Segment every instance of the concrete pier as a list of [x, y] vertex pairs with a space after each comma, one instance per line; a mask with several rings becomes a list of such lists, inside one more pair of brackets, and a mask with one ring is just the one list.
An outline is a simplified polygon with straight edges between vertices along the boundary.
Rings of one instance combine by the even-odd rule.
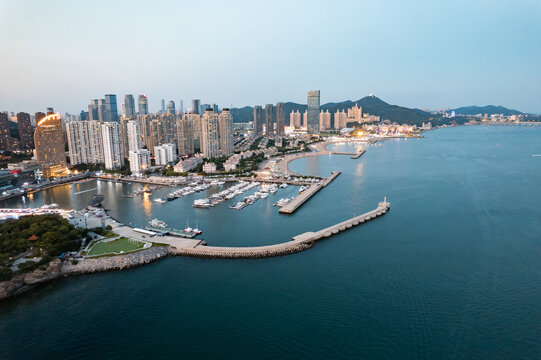
[[342, 222], [315, 232], [307, 232], [293, 237], [291, 241], [273, 245], [252, 247], [227, 247], [197, 246], [194, 248], [171, 248], [172, 255], [186, 256], [208, 258], [221, 258], [228, 259], [249, 258], [253, 259], [285, 255], [299, 252], [311, 248], [316, 241], [329, 237], [383, 215], [390, 209], [390, 203], [385, 200], [379, 203], [376, 209]]
[[356, 159], [362, 156], [367, 151], [363, 149], [364, 150], [362, 150], [358, 153], [355, 155], [350, 158], [352, 159]]
[[294, 212], [303, 204], [315, 194], [324, 187], [328, 186], [335, 178], [342, 173], [337, 171], [333, 172], [331, 176], [319, 182], [312, 185], [297, 196], [287, 204], [280, 208], [279, 212], [285, 214], [291, 214]]

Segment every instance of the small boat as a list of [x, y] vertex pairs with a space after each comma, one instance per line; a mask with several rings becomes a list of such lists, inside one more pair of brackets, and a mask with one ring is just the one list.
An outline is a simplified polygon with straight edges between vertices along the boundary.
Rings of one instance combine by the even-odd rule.
[[158, 203], [163, 204], [167, 203], [167, 199], [161, 198], [156, 198], [158, 199], [153, 200]]

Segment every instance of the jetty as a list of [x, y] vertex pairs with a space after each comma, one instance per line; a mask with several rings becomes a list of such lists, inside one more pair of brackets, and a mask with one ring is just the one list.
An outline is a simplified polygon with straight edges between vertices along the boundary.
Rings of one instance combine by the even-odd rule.
[[299, 252], [311, 248], [318, 240], [325, 239], [356, 226], [376, 218], [385, 214], [390, 210], [390, 204], [385, 197], [384, 201], [379, 203], [376, 209], [315, 232], [307, 232], [293, 237], [291, 241], [273, 245], [252, 247], [228, 247], [198, 246], [190, 248], [176, 247], [170, 249], [172, 255], [208, 258], [239, 259], [243, 258], [250, 259], [271, 257], [285, 255]]
[[334, 171], [331, 176], [317, 183], [313, 184], [307, 189], [302, 192], [287, 204], [280, 208], [279, 212], [285, 214], [291, 214], [297, 210], [297, 209], [314, 195], [320, 190], [325, 187], [329, 185], [332, 181], [342, 173], [338, 171]]

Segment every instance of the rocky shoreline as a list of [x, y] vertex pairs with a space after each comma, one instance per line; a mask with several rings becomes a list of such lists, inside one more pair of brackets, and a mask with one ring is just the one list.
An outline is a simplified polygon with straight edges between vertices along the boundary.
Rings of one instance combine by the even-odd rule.
[[47, 268], [44, 270], [37, 269], [32, 272], [14, 276], [11, 280], [0, 282], [0, 301], [12, 297], [29, 290], [40, 284], [63, 277], [73, 276], [126, 269], [154, 262], [173, 254], [170, 247], [160, 246], [129, 254], [81, 260], [78, 264], [74, 265], [69, 262], [62, 263], [60, 259], [56, 259], [50, 262]]

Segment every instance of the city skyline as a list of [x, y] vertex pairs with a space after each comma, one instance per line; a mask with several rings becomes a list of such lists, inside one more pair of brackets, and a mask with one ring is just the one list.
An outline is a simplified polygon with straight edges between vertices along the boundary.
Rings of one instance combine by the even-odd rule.
[[[160, 109], [160, 100], [198, 99], [225, 107], [237, 107], [286, 101], [304, 103], [304, 89], [315, 88], [325, 90], [325, 100], [321, 103], [356, 99], [372, 93], [390, 103], [408, 107], [438, 109], [474, 105], [500, 105], [529, 113], [541, 113], [541, 72], [537, 64], [541, 54], [537, 41], [541, 26], [536, 20], [541, 13], [541, 4], [533, 1], [487, 3], [454, 2], [452, 6], [417, 0], [413, 5], [393, 1], [393, 6], [384, 6], [372, 1], [357, 3], [339, 2], [330, 7], [321, 2], [287, 4], [279, 3], [271, 5], [209, 2], [204, 4], [178, 4], [163, 1], [161, 6], [151, 7], [143, 2], [132, 2], [130, 7], [102, 2], [66, 5], [61, 2], [0, 2], [6, 29], [0, 36], [5, 52], [13, 55], [2, 59], [0, 79], [11, 86], [0, 89], [0, 110], [33, 113], [51, 105], [63, 113], [78, 113], [98, 94], [117, 94], [119, 113], [124, 94], [148, 94], [151, 113]], [[153, 26], [168, 23], [167, 19], [183, 13], [203, 13], [214, 26], [207, 29], [192, 26], [201, 18], [185, 18], [174, 26]], [[97, 6], [104, 11], [103, 28], [79, 26], [87, 13]], [[229, 54], [218, 61], [205, 55], [210, 44], [215, 51]], [[137, 56], [124, 56], [134, 52], [139, 37], [147, 44], [147, 51], [137, 51]], [[305, 32], [310, 21], [323, 21], [326, 26]], [[42, 27], [41, 18], [54, 19], [56, 27]], [[273, 28], [271, 18], [282, 17], [283, 28]], [[161, 49], [174, 45], [170, 56], [163, 58]], [[194, 38], [184, 38], [187, 30], [198, 28]], [[37, 53], [53, 51], [58, 56], [40, 57]], [[268, 20], [247, 14], [269, 13]], [[268, 55], [264, 58], [253, 58], [263, 48]], [[132, 37], [133, 43], [120, 40]], [[89, 52], [88, 43], [96, 43]], [[498, 26], [510, 23], [514, 26]]]

